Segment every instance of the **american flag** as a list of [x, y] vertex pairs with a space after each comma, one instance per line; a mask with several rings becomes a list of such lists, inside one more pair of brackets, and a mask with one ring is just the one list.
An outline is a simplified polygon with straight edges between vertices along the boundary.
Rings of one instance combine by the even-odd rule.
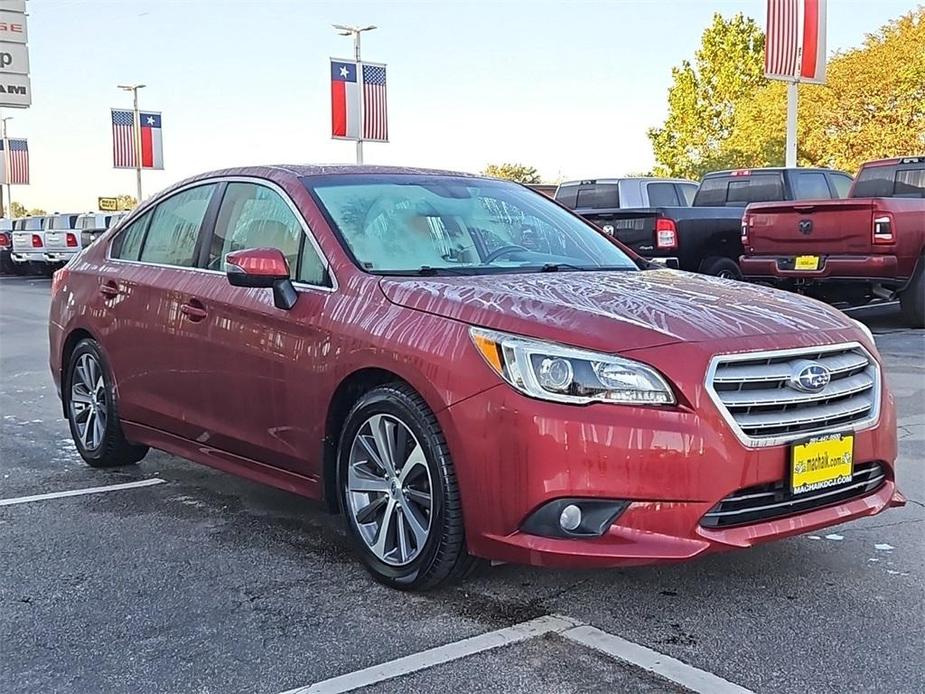
[[385, 65], [363, 64], [363, 140], [388, 142], [387, 104], [386, 95], [386, 69]]
[[3, 151], [3, 169], [2, 182], [10, 184], [29, 184], [29, 154], [27, 140], [23, 139], [9, 139], [0, 143], [0, 147]]
[[136, 168], [136, 148], [134, 132], [134, 113], [129, 110], [123, 110], [111, 109], [113, 142], [113, 168]]
[[765, 55], [765, 75], [770, 78], [806, 82], [824, 83], [826, 68], [826, 0], [767, 0], [767, 25]]

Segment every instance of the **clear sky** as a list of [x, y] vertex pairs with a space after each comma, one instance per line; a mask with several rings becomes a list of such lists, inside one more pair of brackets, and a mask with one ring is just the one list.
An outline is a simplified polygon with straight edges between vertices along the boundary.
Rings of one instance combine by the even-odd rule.
[[[355, 156], [354, 143], [330, 140], [329, 57], [351, 57], [351, 42], [333, 32], [331, 23], [374, 24], [380, 28], [364, 35], [363, 57], [389, 65], [390, 144], [366, 144], [366, 162], [432, 166], [478, 172], [487, 162], [514, 161], [535, 165], [545, 178], [615, 175], [648, 169], [654, 163], [645, 130], [664, 119], [671, 67], [693, 54], [714, 10], [728, 16], [740, 10], [764, 24], [765, 0], [668, 0], [437, 2], [312, 2], [308, 0], [28, 0], [33, 108], [7, 111], [10, 135], [29, 138], [32, 185], [14, 187], [12, 199], [50, 210], [83, 211], [95, 206], [97, 196], [135, 192], [134, 171], [112, 170], [109, 107], [131, 105], [130, 95], [116, 90], [116, 84], [142, 82], [141, 107], [162, 111], [166, 171], [144, 173], [145, 196], [191, 174], [227, 165], [302, 162], [352, 162]], [[857, 46], [866, 33], [917, 6], [916, 0], [828, 0], [829, 50]]]

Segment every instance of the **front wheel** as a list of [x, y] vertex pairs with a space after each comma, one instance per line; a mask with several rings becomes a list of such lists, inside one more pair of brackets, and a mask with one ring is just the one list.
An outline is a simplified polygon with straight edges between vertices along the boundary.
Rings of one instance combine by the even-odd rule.
[[420, 396], [406, 384], [388, 384], [363, 395], [347, 416], [338, 451], [338, 484], [341, 508], [349, 531], [364, 563], [375, 579], [392, 587], [405, 590], [424, 590], [464, 576], [475, 564], [466, 551], [460, 496], [448, 448], [435, 416]]
[[98, 344], [93, 339], [84, 339], [78, 343], [70, 357], [62, 389], [64, 396], [68, 422], [72, 436], [78, 451], [87, 464], [93, 467], [114, 467], [136, 463], [146, 455], [148, 448], [130, 443], [125, 439], [118, 416], [116, 395], [107, 362]]

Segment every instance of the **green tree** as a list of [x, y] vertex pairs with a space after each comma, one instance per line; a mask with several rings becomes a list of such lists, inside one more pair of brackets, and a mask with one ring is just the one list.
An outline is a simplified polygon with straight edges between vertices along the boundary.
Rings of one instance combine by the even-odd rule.
[[26, 210], [25, 206], [18, 202], [14, 201], [10, 203], [9, 210], [9, 216], [13, 218], [17, 218], [22, 217], [26, 215]]
[[[917, 154], [925, 151], [925, 10], [923, 6], [885, 25], [865, 39], [861, 46], [835, 55], [829, 60], [826, 85], [801, 84], [799, 90], [798, 135], [798, 160], [800, 164], [834, 167], [854, 172], [863, 161], [905, 154]], [[738, 108], [734, 135], [727, 141], [742, 166], [782, 164], [784, 156], [786, 111], [786, 85], [778, 82], [761, 88]]]
[[117, 196], [117, 204], [119, 210], [130, 210], [137, 206], [138, 202], [134, 196], [127, 194], [121, 194]]
[[34, 208], [28, 211], [28, 216], [43, 216], [47, 214], [45, 210], [41, 208]]
[[727, 21], [716, 12], [711, 25], [703, 33], [700, 47], [695, 53], [693, 62], [686, 60], [672, 70], [672, 83], [668, 93], [668, 115], [663, 125], [648, 132], [657, 163], [654, 174], [697, 178], [707, 171], [725, 167], [727, 163], [726, 141], [733, 131], [737, 104], [768, 82], [763, 74], [764, 35], [754, 20], [739, 13]]
[[535, 167], [513, 163], [503, 163], [499, 164], [488, 164], [482, 172], [483, 175], [509, 180], [521, 183], [540, 183], [541, 179]]

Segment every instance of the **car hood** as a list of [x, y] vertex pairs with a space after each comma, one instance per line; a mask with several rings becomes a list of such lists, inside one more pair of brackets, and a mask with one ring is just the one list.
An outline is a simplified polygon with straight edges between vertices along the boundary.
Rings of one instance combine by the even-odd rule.
[[831, 307], [802, 296], [756, 285], [666, 269], [634, 272], [569, 272], [425, 278], [385, 278], [379, 283], [387, 298], [395, 304], [488, 328], [607, 351], [626, 351], [674, 342], [729, 341], [734, 339], [797, 333], [814, 337], [823, 331], [856, 331], [853, 321]]

